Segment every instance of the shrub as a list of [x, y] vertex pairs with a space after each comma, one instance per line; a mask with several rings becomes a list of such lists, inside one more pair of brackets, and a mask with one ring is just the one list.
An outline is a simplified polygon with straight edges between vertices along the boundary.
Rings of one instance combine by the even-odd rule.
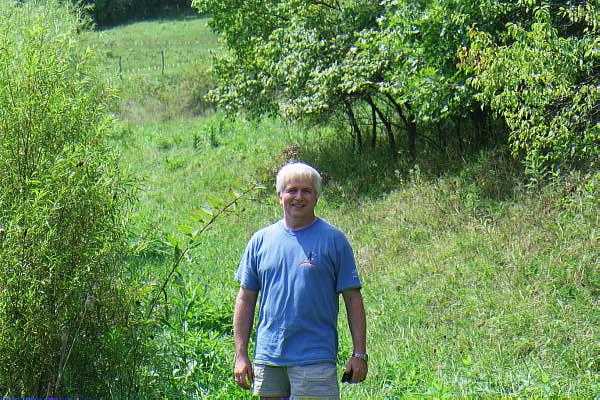
[[206, 115], [214, 110], [214, 105], [207, 97], [209, 91], [215, 88], [215, 83], [211, 73], [210, 69], [198, 63], [194, 64], [184, 72], [184, 78], [180, 84], [180, 89], [186, 99], [186, 108], [194, 115]]
[[75, 38], [81, 20], [70, 7], [51, 1], [45, 3], [30, 2], [19, 5], [7, 1], [0, 10], [0, 185], [0, 360], [0, 393], [10, 396], [41, 396], [103, 393], [122, 363], [121, 356], [110, 348], [115, 333], [125, 331], [130, 308], [122, 290], [125, 282], [122, 272], [125, 238], [124, 216], [130, 193], [122, 174], [118, 171], [115, 157], [104, 143], [104, 136], [113, 128], [109, 115], [112, 96], [95, 75], [91, 61], [91, 52], [80, 49]]
[[535, 5], [531, 21], [507, 24], [505, 36], [500, 40], [487, 33], [473, 29], [470, 33], [472, 45], [464, 54], [465, 65], [474, 75], [470, 82], [480, 92], [475, 96], [505, 120], [510, 130], [510, 147], [515, 155], [521, 156], [529, 172], [535, 176], [547, 172], [565, 172], [574, 167], [595, 169], [600, 156], [600, 89], [598, 38], [599, 28], [597, 22], [600, 7], [592, 2], [576, 6], [557, 6], [540, 1]]

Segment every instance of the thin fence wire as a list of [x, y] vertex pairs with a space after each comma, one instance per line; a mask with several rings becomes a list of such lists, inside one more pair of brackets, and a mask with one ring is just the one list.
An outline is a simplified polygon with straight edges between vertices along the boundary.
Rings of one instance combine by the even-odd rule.
[[188, 54], [182, 56], [180, 47], [177, 52], [171, 53], [167, 50], [161, 50], [145, 53], [145, 56], [141, 57], [139, 51], [134, 55], [107, 56], [101, 67], [107, 75], [121, 77], [136, 75], [164, 75], [187, 66], [204, 62], [209, 62], [212, 52], [208, 50], [197, 52], [196, 56]]

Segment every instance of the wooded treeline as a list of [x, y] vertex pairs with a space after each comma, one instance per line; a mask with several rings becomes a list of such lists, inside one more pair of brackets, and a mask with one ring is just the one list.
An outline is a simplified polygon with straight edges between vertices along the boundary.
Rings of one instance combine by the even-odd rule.
[[212, 28], [224, 38], [228, 51], [216, 60], [215, 75], [219, 87], [211, 95], [219, 105], [230, 112], [244, 111], [255, 116], [277, 114], [290, 119], [314, 123], [344, 121], [357, 149], [385, 141], [394, 155], [404, 153], [413, 158], [426, 151], [464, 151], [488, 142], [506, 139], [515, 156], [523, 159], [530, 173], [538, 173], [597, 162], [600, 152], [600, 21], [598, 0], [584, 1], [521, 0], [517, 1], [469, 0], [257, 0], [246, 2], [235, 0], [193, 0], [194, 7], [211, 16]]
[[86, 9], [88, 14], [99, 27], [103, 27], [110, 26], [129, 21], [133, 19], [146, 18], [163, 15], [167, 10], [188, 11], [192, 12], [191, 4], [191, 0], [87, 0], [71, 0], [73, 3], [82, 5]]

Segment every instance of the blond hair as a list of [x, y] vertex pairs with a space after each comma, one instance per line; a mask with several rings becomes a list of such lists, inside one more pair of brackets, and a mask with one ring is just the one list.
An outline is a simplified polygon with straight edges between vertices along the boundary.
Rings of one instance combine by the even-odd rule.
[[294, 180], [304, 180], [311, 179], [317, 197], [321, 194], [322, 178], [318, 171], [312, 167], [302, 162], [293, 162], [287, 164], [281, 168], [277, 174], [276, 181], [276, 189], [278, 196], [282, 193], [288, 183]]

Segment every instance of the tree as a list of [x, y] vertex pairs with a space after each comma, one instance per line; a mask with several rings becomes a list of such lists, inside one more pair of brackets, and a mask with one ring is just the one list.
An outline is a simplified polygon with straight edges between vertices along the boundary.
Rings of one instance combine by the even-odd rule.
[[[412, 159], [416, 159], [418, 148], [451, 151], [503, 138], [508, 125], [510, 144], [516, 156], [522, 157], [532, 172], [556, 167], [568, 159], [588, 160], [597, 156], [597, 76], [597, 56], [598, 2], [567, 2], [560, 6], [550, 1], [540, 1], [392, 0], [377, 2], [362, 0], [293, 0], [241, 2], [237, 1], [195, 0], [194, 6], [212, 17], [211, 26], [224, 37], [228, 52], [216, 60], [217, 89], [211, 94], [214, 100], [229, 112], [245, 111], [254, 116], [277, 114], [285, 118], [313, 123], [328, 123], [339, 119], [346, 120], [356, 148], [361, 149], [366, 132], [370, 132], [372, 145], [379, 135], [385, 135], [393, 155], [405, 148]], [[561, 89], [530, 91], [535, 85], [530, 76], [539, 60], [544, 70], [545, 82], [562, 83]], [[517, 81], [528, 87], [528, 97], [523, 97]], [[554, 122], [547, 124], [542, 116], [555, 113]], [[523, 105], [539, 111], [521, 111]], [[582, 56], [569, 57], [571, 51]], [[501, 101], [509, 97], [511, 104]]]

